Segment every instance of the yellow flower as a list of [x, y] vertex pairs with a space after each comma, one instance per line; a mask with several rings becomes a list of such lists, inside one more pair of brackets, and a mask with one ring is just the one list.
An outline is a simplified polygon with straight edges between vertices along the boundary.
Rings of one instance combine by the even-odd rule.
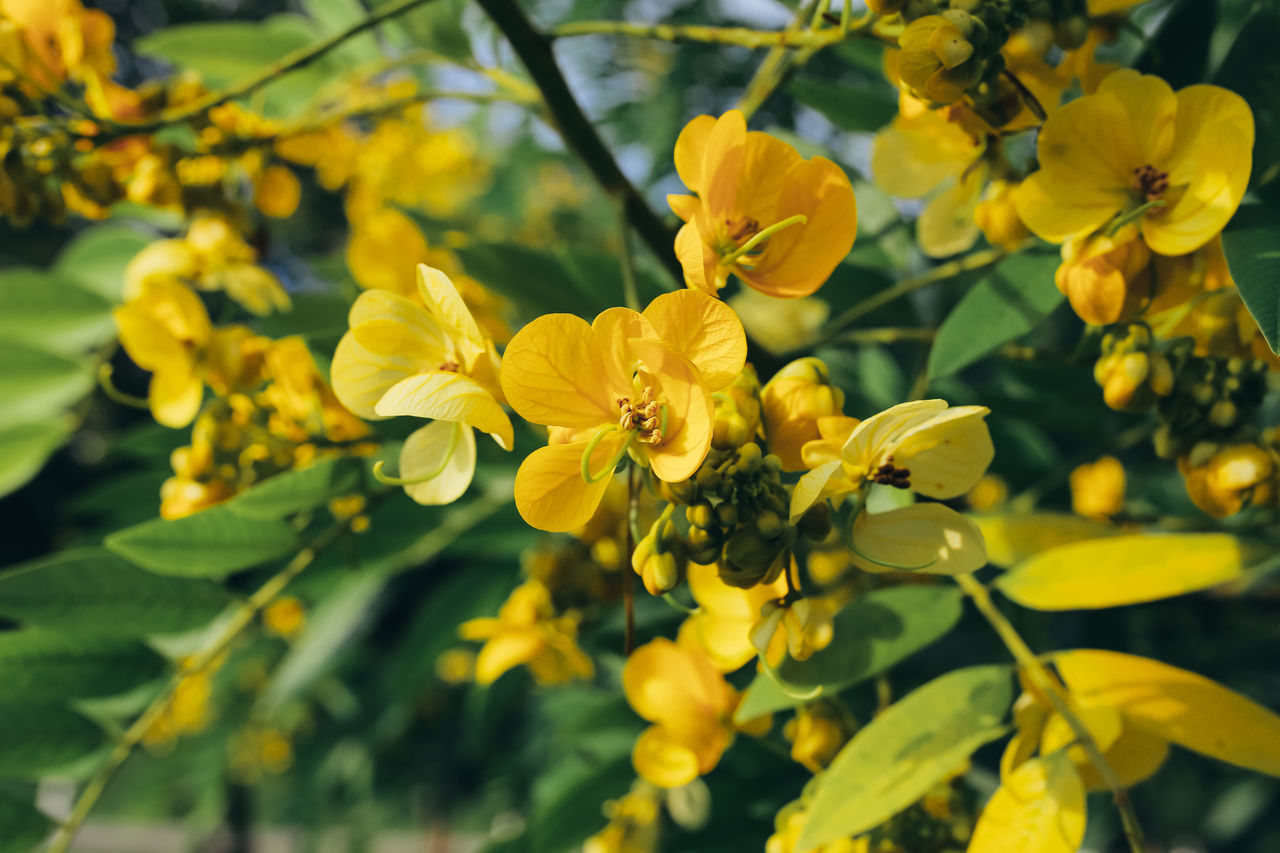
[[682, 291], [658, 296], [642, 314], [622, 307], [605, 310], [590, 324], [571, 314], [552, 314], [539, 317], [515, 335], [506, 350], [501, 378], [503, 390], [513, 409], [528, 421], [553, 427], [549, 445], [530, 454], [519, 468], [515, 485], [516, 506], [527, 523], [545, 531], [569, 531], [586, 523], [603, 497], [614, 469], [627, 453], [665, 482], [680, 482], [693, 475], [709, 452], [713, 433], [713, 393], [731, 383], [744, 366], [746, 347], [742, 326], [729, 307], [700, 291]]
[[18, 64], [26, 75], [47, 91], [55, 90], [67, 78], [80, 80], [100, 74], [108, 75], [115, 70], [115, 60], [111, 49], [115, 34], [114, 22], [108, 13], [95, 9], [85, 9], [79, 0], [3, 0], [0, 4], [0, 16], [12, 22], [22, 36], [23, 44], [32, 61]]
[[[803, 800], [797, 800], [783, 807], [775, 817], [775, 832], [766, 840], [765, 853], [805, 853], [798, 846], [809, 816]], [[809, 853], [873, 853], [867, 835], [856, 838], [843, 838], [834, 840], [807, 851]]]
[[1006, 181], [993, 181], [988, 187], [973, 213], [975, 222], [989, 243], [1013, 252], [1031, 235], [1018, 216], [1012, 196], [1014, 185]]
[[1148, 248], [1164, 255], [1181, 255], [1199, 248], [1221, 231], [1240, 203], [1249, 180], [1254, 132], [1253, 116], [1246, 102], [1233, 92], [1214, 86], [1196, 85], [1175, 92], [1160, 78], [1125, 69], [1106, 76], [1096, 92], [1062, 106], [1045, 123], [1038, 139], [1039, 170], [1024, 181], [1014, 193], [1019, 216], [1035, 234], [1053, 243], [1100, 229], [1117, 217], [1135, 217]]
[[418, 265], [419, 303], [385, 290], [366, 290], [353, 304], [349, 317], [350, 327], [335, 351], [331, 372], [334, 391], [345, 406], [359, 416], [369, 419], [402, 415], [435, 419], [407, 438], [400, 457], [400, 474], [408, 494], [421, 504], [444, 504], [457, 499], [469, 485], [475, 468], [475, 440], [469, 426], [490, 434], [504, 450], [513, 447], [513, 427], [502, 406], [502, 393], [497, 381], [500, 361], [492, 342], [484, 337], [450, 279], [439, 270]]
[[818, 419], [840, 414], [844, 401], [843, 391], [831, 384], [827, 366], [818, 358], [808, 357], [794, 361], [780, 369], [761, 390], [761, 404], [770, 452], [778, 456], [785, 471], [805, 470], [802, 449], [807, 442], [820, 438]]
[[275, 218], [287, 218], [295, 212], [300, 201], [301, 189], [299, 180], [292, 170], [282, 165], [274, 164], [264, 169], [254, 188], [254, 204], [263, 214]]
[[663, 792], [645, 780], [637, 780], [628, 793], [619, 799], [606, 802], [604, 811], [609, 820], [608, 827], [585, 841], [582, 848], [583, 853], [654, 853], [657, 849]]
[[1255, 443], [1239, 443], [1220, 448], [1200, 464], [1192, 464], [1193, 455], [1181, 457], [1178, 461], [1178, 466], [1185, 479], [1188, 494], [1197, 507], [1215, 517], [1226, 517], [1240, 511], [1246, 505], [1264, 505], [1275, 500], [1277, 489], [1277, 461], [1264, 449]]
[[901, 53], [898, 59], [898, 70], [902, 81], [917, 97], [944, 104], [954, 103], [963, 97], [967, 89], [977, 83], [982, 76], [984, 64], [968, 39], [975, 19], [966, 12], [957, 10], [947, 15], [927, 15], [910, 22], [899, 38]]
[[1094, 462], [1080, 465], [1071, 472], [1069, 480], [1073, 511], [1078, 515], [1103, 520], [1120, 513], [1123, 508], [1126, 478], [1122, 463], [1113, 456], [1103, 456]]
[[[720, 579], [718, 570], [714, 564], [704, 565], [691, 563], [688, 568], [689, 589], [698, 605], [698, 610], [687, 618], [680, 628], [681, 643], [696, 644], [716, 667], [725, 673], [735, 671], [757, 656], [757, 651], [751, 640], [752, 627], [759, 621], [762, 607], [768, 602], [783, 598], [787, 592], [786, 580], [780, 575], [769, 584], [758, 584], [747, 589], [731, 586]], [[778, 636], [779, 654], [785, 650], [785, 637]]]
[[[934, 399], [900, 404], [859, 423], [843, 446], [839, 458], [824, 462], [805, 474], [796, 485], [790, 510], [793, 521], [820, 500], [839, 495], [856, 494], [861, 502], [873, 483], [904, 488], [934, 499], [950, 499], [967, 493], [984, 473], [995, 453], [984, 418], [990, 410], [980, 406], [949, 407], [945, 401]], [[971, 521], [941, 503], [918, 503], [881, 513], [856, 512], [850, 534], [852, 561], [863, 570], [914, 569], [951, 575], [976, 570], [987, 562], [981, 533]]]
[[152, 372], [148, 395], [150, 409], [157, 422], [169, 427], [181, 427], [191, 423], [198, 411], [203, 397], [202, 354], [214, 335], [206, 309], [197, 295], [184, 285], [171, 280], [150, 279], [141, 287], [137, 297], [114, 311], [122, 346], [138, 366]]
[[467, 621], [459, 627], [459, 637], [468, 640], [484, 640], [484, 645], [475, 661], [475, 678], [478, 684], [489, 685], [514, 666], [527, 665], [538, 684], [558, 684], [577, 678], [589, 678], [594, 672], [592, 661], [576, 644], [578, 617], [574, 612], [556, 617], [548, 588], [535, 581], [527, 581], [515, 589], [500, 609], [498, 618], [478, 618]]
[[839, 166], [820, 156], [805, 160], [792, 146], [763, 132], [748, 131], [743, 113], [733, 110], [716, 119], [706, 114], [693, 119], [681, 132], [674, 151], [677, 173], [694, 195], [668, 195], [672, 210], [685, 222], [674, 243], [688, 286], [715, 295], [725, 284], [730, 273], [764, 294], [786, 298], [806, 296], [817, 290], [852, 248], [856, 232], [857, 208], [851, 184]]
[[822, 772], [849, 739], [851, 735], [848, 721], [832, 708], [829, 703], [815, 702], [801, 707], [792, 720], [788, 721], [783, 730], [784, 737], [791, 742], [791, 758], [814, 774]]
[[1009, 494], [1008, 484], [1001, 476], [993, 474], [983, 475], [965, 497], [970, 508], [978, 512], [988, 512], [997, 510], [1005, 503]]
[[318, 371], [310, 351], [301, 336], [291, 336], [270, 342], [264, 354], [267, 375], [271, 381], [262, 394], [262, 401], [276, 410], [271, 417], [276, 422], [283, 418], [293, 423], [288, 425], [280, 424], [276, 434], [287, 434], [295, 431], [294, 424], [303, 429], [294, 437], [300, 442], [314, 436], [322, 435], [332, 441], [339, 442], [361, 438], [368, 434], [368, 427], [343, 406]]
[[623, 669], [623, 685], [627, 700], [639, 715], [653, 724], [638, 738], [633, 751], [633, 764], [641, 777], [662, 788], [675, 788], [685, 785], [714, 768], [734, 737], [732, 718], [740, 697], [705, 655], [696, 647], [659, 637], [635, 650]]
[[1150, 254], [1135, 225], [1126, 225], [1111, 236], [1100, 234], [1081, 234], [1070, 237], [1063, 243], [1061, 264], [1055, 274], [1055, 284], [1064, 293], [1078, 316], [1088, 324], [1107, 325], [1132, 318], [1143, 303], [1150, 300], [1152, 293], [1151, 275], [1149, 267]]
[[270, 604], [263, 612], [263, 622], [269, 631], [283, 638], [288, 639], [294, 637], [302, 631], [306, 624], [307, 615], [305, 607], [300, 600], [292, 596], [283, 596]]

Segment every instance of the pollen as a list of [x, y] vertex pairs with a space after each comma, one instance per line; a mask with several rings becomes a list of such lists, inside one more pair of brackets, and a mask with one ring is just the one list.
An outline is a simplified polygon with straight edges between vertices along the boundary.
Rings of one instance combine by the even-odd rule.
[[1165, 193], [1169, 186], [1169, 174], [1150, 165], [1143, 166], [1134, 168], [1132, 186], [1135, 190], [1141, 194], [1147, 202], [1154, 201]]
[[640, 399], [634, 402], [628, 397], [618, 397], [617, 402], [620, 412], [619, 429], [628, 432], [637, 432], [636, 440], [643, 444], [656, 446], [663, 442], [662, 417], [663, 406], [653, 399], [652, 387], [646, 386], [642, 391]]
[[891, 457], [874, 472], [871, 478], [873, 482], [883, 485], [889, 485], [901, 489], [910, 488], [910, 470], [906, 468], [895, 467]]

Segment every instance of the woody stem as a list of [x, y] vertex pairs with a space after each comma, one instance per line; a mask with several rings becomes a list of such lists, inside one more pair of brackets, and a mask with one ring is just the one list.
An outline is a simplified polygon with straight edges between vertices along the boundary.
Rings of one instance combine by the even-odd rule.
[[1087, 727], [1072, 710], [1063, 689], [1006, 618], [995, 606], [986, 587], [970, 574], [955, 575], [955, 581], [972, 600], [1006, 646], [1031, 684], [1046, 696], [1055, 710], [1069, 725], [1094, 768], [1112, 793], [1114, 802], [1119, 812], [1125, 835], [1132, 853], [1144, 853], [1143, 833], [1127, 790], [1105, 757]]

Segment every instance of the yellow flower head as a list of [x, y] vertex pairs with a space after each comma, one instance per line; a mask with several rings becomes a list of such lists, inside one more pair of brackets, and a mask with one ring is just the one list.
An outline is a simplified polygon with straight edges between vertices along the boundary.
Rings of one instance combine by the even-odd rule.
[[[845, 493], [864, 496], [873, 483], [907, 489], [934, 499], [950, 499], [967, 493], [984, 473], [995, 453], [984, 417], [990, 412], [983, 406], [949, 407], [945, 401], [935, 399], [902, 403], [857, 424], [842, 448], [839, 458], [819, 464], [800, 479], [793, 494], [791, 515], [794, 520], [820, 500]], [[918, 503], [881, 513], [857, 512], [851, 532], [853, 562], [864, 570], [913, 569], [949, 574], [973, 571], [987, 562], [981, 533], [971, 521], [941, 503]]]
[[761, 403], [770, 452], [779, 457], [784, 471], [797, 471], [806, 469], [801, 451], [806, 443], [820, 438], [818, 419], [840, 414], [844, 400], [843, 392], [830, 383], [828, 368], [818, 358], [806, 357], [784, 366], [761, 390]]
[[137, 365], [152, 372], [147, 400], [153, 415], [160, 424], [174, 428], [188, 425], [197, 414], [203, 397], [202, 354], [214, 335], [206, 309], [196, 293], [174, 280], [150, 279], [140, 288], [138, 296], [114, 311], [122, 345]]
[[1055, 275], [1055, 281], [1081, 319], [1093, 325], [1107, 325], [1131, 318], [1151, 296], [1150, 254], [1135, 225], [1126, 225], [1111, 236], [1100, 234], [1079, 234], [1067, 239], [1062, 248], [1063, 260]]
[[[752, 628], [760, 618], [761, 610], [766, 603], [783, 598], [787, 592], [786, 580], [780, 575], [771, 583], [757, 585], [744, 589], [732, 586], [721, 580], [716, 566], [690, 563], [688, 570], [689, 589], [698, 605], [697, 611], [686, 619], [680, 630], [681, 642], [686, 645], [693, 644], [700, 648], [717, 668], [724, 672], [735, 671], [758, 655], [750, 637]], [[781, 638], [780, 652], [785, 646], [785, 638]]]
[[25, 74], [43, 88], [52, 91], [68, 78], [80, 80], [100, 74], [108, 75], [116, 69], [112, 49], [116, 26], [108, 13], [95, 9], [85, 9], [79, 0], [1, 0], [0, 17], [12, 22], [22, 37], [23, 46], [31, 61], [18, 64]]
[[519, 469], [515, 485], [516, 505], [527, 524], [546, 531], [569, 531], [586, 523], [602, 499], [615, 466], [628, 453], [666, 483], [681, 482], [695, 473], [710, 449], [714, 426], [713, 393], [731, 383], [742, 369], [747, 349], [742, 325], [729, 307], [700, 291], [680, 291], [659, 296], [641, 313], [619, 307], [603, 312], [590, 324], [571, 314], [552, 314], [539, 317], [515, 335], [506, 349], [501, 377], [503, 390], [513, 409], [528, 421], [553, 427], [549, 445], [529, 455]]
[[623, 670], [623, 685], [627, 700], [639, 715], [653, 724], [640, 736], [633, 750], [633, 763], [641, 777], [662, 788], [679, 787], [712, 770], [732, 741], [735, 732], [731, 718], [740, 697], [707, 657], [696, 647], [659, 637], [634, 651]]
[[775, 297], [804, 297], [817, 290], [851, 249], [856, 233], [857, 209], [852, 186], [840, 167], [821, 156], [805, 160], [791, 145], [763, 132], [747, 131], [744, 115], [733, 109], [717, 119], [705, 114], [692, 120], [681, 133], [674, 148], [677, 173], [694, 195], [672, 195], [667, 198], [674, 212], [685, 222], [674, 243], [688, 286], [715, 295], [732, 272], [751, 287]]
[[1193, 456], [1179, 458], [1178, 466], [1185, 479], [1187, 491], [1192, 500], [1201, 510], [1215, 517], [1226, 517], [1240, 511], [1246, 504], [1266, 504], [1275, 500], [1277, 489], [1277, 460], [1260, 445], [1249, 442], [1224, 446], [1199, 464], [1193, 464]]
[[1094, 462], [1080, 465], [1071, 472], [1069, 480], [1073, 511], [1078, 515], [1103, 520], [1120, 513], [1123, 507], [1126, 480], [1123, 465], [1115, 456], [1103, 456]]
[[1106, 76], [1096, 91], [1058, 108], [1045, 122], [1038, 139], [1039, 170], [1024, 181], [1014, 193], [1018, 213], [1030, 230], [1049, 242], [1062, 242], [1073, 236], [1098, 230], [1117, 217], [1134, 217], [1149, 249], [1164, 255], [1181, 255], [1199, 248], [1221, 231], [1240, 203], [1249, 180], [1254, 132], [1253, 116], [1246, 102], [1233, 92], [1211, 85], [1194, 85], [1175, 92], [1160, 78], [1125, 69]]
[[345, 406], [359, 416], [370, 419], [402, 415], [435, 419], [407, 439], [400, 458], [401, 477], [418, 482], [405, 483], [407, 493], [421, 504], [443, 504], [455, 500], [465, 491], [475, 470], [475, 442], [469, 426], [490, 434], [504, 450], [513, 447], [513, 427], [503, 408], [498, 376], [500, 361], [492, 341], [484, 337], [449, 277], [437, 269], [418, 265], [419, 303], [386, 290], [369, 290], [359, 295], [349, 314], [350, 327], [335, 351], [331, 372], [334, 391]]
[[576, 641], [578, 618], [575, 614], [556, 616], [549, 591], [538, 581], [527, 581], [515, 589], [500, 609], [498, 617], [472, 619], [459, 626], [459, 634], [463, 639], [485, 641], [475, 661], [475, 679], [481, 685], [491, 684], [507, 671], [519, 665], [527, 665], [539, 684], [554, 684], [591, 676], [594, 671], [592, 661], [579, 647]]

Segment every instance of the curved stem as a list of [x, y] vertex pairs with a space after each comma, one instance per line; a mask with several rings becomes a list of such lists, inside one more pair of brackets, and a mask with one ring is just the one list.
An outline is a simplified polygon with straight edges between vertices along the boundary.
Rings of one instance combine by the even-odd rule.
[[372, 468], [372, 476], [379, 482], [387, 485], [398, 486], [406, 486], [424, 483], [436, 478], [447, 468], [459, 441], [464, 425], [455, 422], [451, 431], [449, 442], [441, 459], [437, 466], [427, 473], [413, 477], [405, 478], [389, 476], [383, 473], [385, 462], [379, 459]]
[[97, 375], [98, 383], [108, 398], [115, 402], [134, 408], [146, 410], [150, 408], [148, 400], [120, 391], [114, 384], [112, 380], [113, 369], [108, 362], [104, 362], [99, 365]]
[[587, 484], [593, 484], [612, 474], [630, 447], [631, 439], [635, 433], [631, 432], [606, 467], [596, 474], [590, 471], [591, 458], [602, 439], [613, 432], [620, 430], [616, 424], [610, 424], [600, 428], [588, 443], [581, 457], [581, 477]]
[[797, 214], [767, 227], [754, 235], [745, 243], [721, 259], [722, 264], [730, 266], [775, 234], [793, 225], [807, 223], [807, 217], [802, 214]]
[[1143, 853], [1144, 847], [1143, 834], [1127, 790], [1107, 760], [1086, 726], [1072, 710], [1063, 689], [992, 601], [987, 588], [970, 574], [955, 575], [955, 581], [972, 600], [1006, 646], [1030, 682], [1048, 698], [1054, 709], [1069, 725], [1094, 768], [1112, 793], [1132, 853]]

